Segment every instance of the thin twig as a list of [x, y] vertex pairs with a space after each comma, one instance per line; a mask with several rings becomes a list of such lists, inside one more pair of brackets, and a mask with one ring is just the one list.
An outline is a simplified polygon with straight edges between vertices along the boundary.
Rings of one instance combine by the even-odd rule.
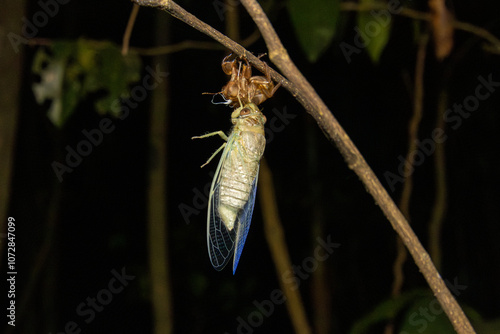
[[182, 51], [189, 49], [210, 50], [224, 50], [224, 47], [218, 43], [203, 41], [198, 41], [186, 40], [178, 43], [162, 46], [147, 48], [133, 47], [130, 49], [140, 55], [147, 56], [156, 56], [170, 54]]
[[415, 153], [418, 148], [418, 132], [423, 113], [424, 75], [424, 71], [426, 51], [429, 36], [426, 34], [420, 38], [416, 61], [415, 72], [413, 114], [409, 122], [408, 131], [408, 149], [405, 161], [404, 168], [405, 185], [403, 189], [399, 206], [403, 214], [408, 220], [410, 216], [409, 211], [410, 200], [413, 187], [412, 171], [415, 160]]
[[438, 60], [442, 60], [449, 55], [453, 47], [454, 41], [453, 37], [454, 31], [453, 23], [454, 19], [452, 14], [446, 6], [444, 0], [428, 0], [428, 5], [432, 18], [430, 22], [431, 24], [434, 43], [434, 49], [435, 55]]
[[122, 52], [121, 52], [123, 56], [127, 55], [129, 48], [129, 44], [132, 31], [140, 6], [136, 4], [134, 4], [131, 12], [129, 18], [123, 37], [122, 42]]
[[[415, 72], [413, 114], [409, 121], [408, 132], [408, 147], [403, 170], [404, 183], [399, 205], [400, 210], [409, 222], [410, 220], [410, 201], [413, 188], [413, 173], [415, 158], [415, 153], [418, 148], [418, 131], [423, 113], [423, 107], [424, 81], [423, 83], [426, 51], [429, 37], [426, 33], [420, 38], [416, 61]], [[393, 268], [395, 274], [392, 290], [392, 295], [395, 296], [400, 294], [404, 280], [403, 266], [406, 259], [406, 251], [400, 239], [397, 240], [397, 256]]]
[[[458, 333], [475, 333], [470, 323], [444, 283], [425, 250], [404, 217], [356, 147], [330, 111], [319, 97], [311, 86], [294, 65], [276, 34], [267, 17], [258, 3], [250, 0], [241, 0], [243, 4], [259, 28], [266, 42], [269, 52], [269, 57], [287, 77], [290, 81], [283, 78], [276, 72], [271, 70], [270, 74], [275, 81], [281, 82], [314, 118], [327, 137], [337, 145], [349, 168], [353, 169], [382, 210], [395, 230], [404, 242], [424, 276]], [[259, 70], [264, 71], [264, 64], [240, 45], [232, 41], [216, 30], [186, 11], [173, 1], [169, 0], [133, 0], [137, 3], [146, 6], [158, 7], [198, 30], [210, 36], [240, 56], [244, 55]]]
[[[423, 114], [424, 80], [424, 73], [426, 53], [429, 38], [429, 34], [423, 34], [419, 40], [416, 61], [413, 100], [413, 114], [409, 121], [408, 130], [408, 148], [403, 169], [404, 183], [401, 197], [399, 203], [399, 209], [410, 223], [410, 201], [413, 189], [413, 170], [415, 162], [415, 153], [418, 148], [418, 132]], [[401, 239], [397, 237], [396, 248], [396, 257], [393, 264], [393, 271], [394, 277], [391, 294], [393, 298], [400, 295], [404, 281], [404, 264], [407, 258], [407, 251]], [[384, 333], [389, 334], [393, 332], [393, 323], [387, 325]]]
[[[435, 180], [436, 184], [435, 189], [435, 196], [434, 205], [428, 227], [429, 252], [434, 263], [438, 270], [441, 266], [441, 231], [447, 207], [447, 188], [446, 175], [445, 142], [437, 141], [434, 155], [435, 175]], [[436, 121], [436, 129], [440, 129], [444, 134], [446, 126], [444, 114], [448, 106], [448, 97], [444, 87], [438, 99], [438, 107]]]
[[[489, 52], [499, 54], [500, 52], [500, 40], [495, 36], [485, 29], [466, 22], [462, 22], [454, 19], [449, 22], [454, 29], [465, 31], [482, 38], [491, 44], [486, 46], [486, 48]], [[374, 2], [370, 3], [342, 2], [340, 6], [341, 10], [348, 11], [359, 11], [382, 10], [387, 10], [387, 5], [384, 3], [380, 3]], [[393, 14], [414, 19], [426, 21], [432, 21], [432, 16], [430, 13], [418, 11], [410, 8], [401, 7], [403, 8], [398, 8], [397, 12], [390, 12]]]
[[496, 36], [492, 34], [487, 30], [476, 26], [466, 22], [454, 21], [453, 26], [458, 30], [466, 31], [482, 38], [488, 41], [492, 45], [486, 45], [485, 48], [488, 51], [492, 53], [500, 54], [500, 40]]
[[281, 222], [279, 216], [276, 201], [276, 197], [273, 185], [272, 175], [266, 160], [262, 158], [260, 170], [260, 176], [258, 181], [259, 195], [264, 222], [265, 234], [275, 266], [281, 288], [286, 298], [286, 305], [290, 314], [293, 326], [296, 333], [307, 334], [312, 332], [308, 323], [301, 296], [294, 280], [292, 282], [281, 279], [284, 274], [293, 270]]
[[[178, 43], [162, 46], [147, 48], [132, 47], [130, 49], [140, 55], [145, 56], [153, 56], [164, 55], [178, 52], [183, 51], [189, 49], [212, 50], [226, 50], [226, 48], [219, 43], [214, 42], [186, 40]], [[253, 33], [243, 40], [241, 41], [241, 45], [246, 46], [252, 45], [254, 43], [260, 38], [260, 33], [257, 29]]]
[[225, 13], [225, 31], [228, 37], [237, 42], [240, 43], [240, 35], [239, 24], [240, 20], [239, 11], [239, 2], [235, 2], [233, 5], [233, 0], [225, 0], [224, 5], [226, 9]]

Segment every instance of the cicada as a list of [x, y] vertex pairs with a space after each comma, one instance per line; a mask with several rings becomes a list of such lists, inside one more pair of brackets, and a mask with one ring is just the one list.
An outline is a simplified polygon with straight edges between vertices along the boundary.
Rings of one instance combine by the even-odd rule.
[[233, 128], [228, 138], [223, 131], [214, 132], [192, 138], [203, 138], [218, 135], [226, 141], [208, 160], [202, 167], [207, 164], [223, 149], [223, 153], [215, 173], [210, 190], [209, 197], [207, 224], [207, 240], [209, 256], [214, 269], [221, 271], [233, 257], [233, 274], [235, 273], [248, 233], [254, 207], [260, 162], [266, 145], [264, 127], [266, 118], [254, 103], [246, 103], [233, 111], [231, 117]]

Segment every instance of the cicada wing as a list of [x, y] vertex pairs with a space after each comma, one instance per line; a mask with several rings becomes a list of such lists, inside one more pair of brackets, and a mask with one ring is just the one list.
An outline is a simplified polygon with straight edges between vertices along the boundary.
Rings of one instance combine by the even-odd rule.
[[233, 262], [233, 275], [234, 275], [247, 237], [251, 222], [255, 202], [256, 192], [258, 180], [259, 169], [257, 169], [257, 173], [252, 185], [248, 200], [243, 209], [239, 215], [235, 227], [236, 235], [235, 246], [235, 250]]
[[222, 172], [224, 163], [232, 148], [232, 144], [234, 141], [234, 136], [231, 135], [229, 138], [214, 176], [211, 187], [209, 197], [207, 224], [207, 243], [210, 260], [214, 268], [219, 271], [223, 269], [229, 261], [233, 255], [237, 231], [236, 229], [229, 230], [225, 225], [219, 214], [220, 194], [221, 172]]

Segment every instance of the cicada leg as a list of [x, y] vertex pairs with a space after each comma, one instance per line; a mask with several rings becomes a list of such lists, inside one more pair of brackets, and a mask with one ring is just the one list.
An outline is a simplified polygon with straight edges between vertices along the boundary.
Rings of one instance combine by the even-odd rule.
[[224, 140], [226, 141], [222, 146], [218, 148], [206, 162], [201, 166], [199, 167], [201, 168], [208, 164], [226, 145], [226, 143], [228, 139], [227, 135], [222, 131], [217, 131], [215, 132], [214, 132], [199, 136], [194, 136], [190, 139], [198, 139], [205, 138], [213, 136], [218, 135]]

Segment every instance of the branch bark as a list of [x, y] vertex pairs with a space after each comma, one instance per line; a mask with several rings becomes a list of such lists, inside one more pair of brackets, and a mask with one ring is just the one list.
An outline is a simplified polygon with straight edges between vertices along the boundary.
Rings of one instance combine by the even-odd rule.
[[[273, 79], [281, 83], [304, 107], [309, 114], [314, 118], [329, 140], [333, 141], [343, 156], [349, 168], [356, 173], [390, 222], [392, 226], [401, 238], [448, 316], [456, 331], [461, 334], [470, 333], [475, 333], [467, 318], [439, 275], [428, 254], [421, 244], [406, 220], [347, 134], [321, 99], [293, 63], [260, 5], [254, 0], [241, 0], [261, 32], [268, 47], [270, 60], [286, 75], [289, 81], [274, 71], [270, 71]], [[244, 55], [257, 69], [264, 71], [263, 63], [240, 45], [234, 42], [213, 28], [199, 20], [171, 0], [133, 0], [139, 4], [145, 6], [157, 7], [168, 12], [175, 17], [218, 41], [239, 55]]]
[[430, 258], [411, 228], [403, 215], [399, 210], [352, 141], [311, 86], [298, 70], [291, 60], [268, 19], [261, 7], [255, 0], [241, 0], [243, 4], [260, 30], [266, 42], [269, 52], [270, 58], [278, 67], [299, 89], [312, 104], [314, 110], [308, 110], [328, 137], [333, 140], [344, 157], [349, 167], [356, 173], [382, 210], [395, 230], [402, 239], [441, 305], [458, 333], [474, 333], [472, 326], [441, 278]]

